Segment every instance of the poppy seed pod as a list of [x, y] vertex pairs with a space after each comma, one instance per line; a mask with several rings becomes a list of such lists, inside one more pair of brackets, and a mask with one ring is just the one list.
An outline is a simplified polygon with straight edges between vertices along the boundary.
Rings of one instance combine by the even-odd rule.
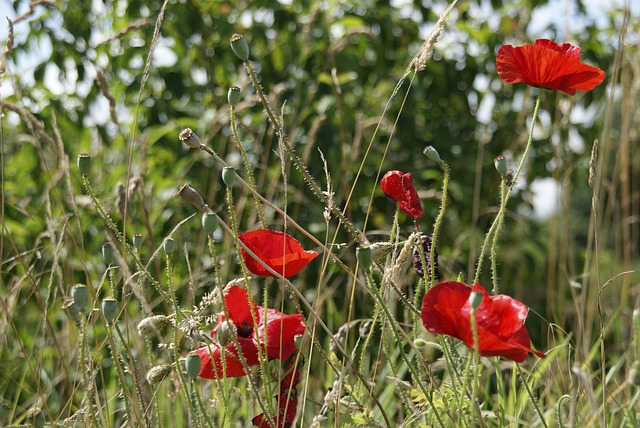
[[202, 216], [202, 224], [203, 228], [207, 234], [213, 234], [217, 230], [218, 226], [218, 218], [216, 214], [212, 213], [204, 213]]
[[197, 378], [199, 373], [201, 369], [202, 363], [200, 356], [196, 354], [188, 354], [185, 359], [185, 368], [189, 376], [193, 379]]
[[236, 326], [231, 322], [222, 322], [217, 330], [216, 337], [220, 345], [224, 347], [228, 345], [233, 341], [233, 337], [237, 335]]
[[173, 251], [175, 247], [175, 242], [173, 238], [170, 237], [165, 239], [163, 247], [166, 254], [168, 255], [172, 254]]
[[507, 164], [506, 159], [502, 156], [497, 156], [494, 160], [494, 165], [496, 169], [502, 177], [505, 177], [507, 173]]
[[169, 364], [163, 364], [156, 366], [152, 367], [148, 372], [146, 376], [147, 381], [152, 385], [156, 385], [162, 382], [168, 377], [172, 370], [172, 366]]
[[135, 233], [132, 240], [133, 240], [133, 244], [135, 248], [139, 251], [142, 245], [143, 239], [143, 238], [142, 234], [138, 233]]
[[190, 148], [199, 148], [201, 144], [199, 139], [197, 135], [193, 132], [191, 128], [185, 128], [179, 135], [179, 139], [186, 145]]
[[475, 290], [470, 293], [469, 298], [469, 302], [470, 306], [474, 309], [478, 308], [482, 302], [483, 298], [483, 294]]
[[85, 312], [88, 305], [89, 301], [88, 291], [86, 285], [80, 284], [74, 286], [71, 293], [73, 299], [79, 311]]
[[108, 326], [112, 325], [116, 317], [117, 313], [117, 307], [118, 305], [116, 300], [112, 298], [105, 298], [102, 302], [102, 309], [103, 315], [106, 321]]
[[76, 324], [77, 326], [81, 326], [81, 316], [80, 311], [74, 300], [71, 298], [65, 301], [62, 308], [68, 315]]
[[224, 167], [222, 171], [222, 177], [224, 184], [228, 187], [233, 187], [235, 183], [236, 178], [236, 174], [235, 170], [231, 167]]
[[115, 250], [111, 243], [108, 242], [102, 245], [102, 254], [104, 259], [108, 266], [109, 265], [117, 265], [117, 259], [115, 255]]
[[234, 34], [231, 38], [230, 42], [232, 50], [236, 55], [240, 59], [243, 61], [247, 61], [249, 58], [249, 48], [248, 44], [243, 36], [239, 34]]
[[356, 250], [356, 257], [359, 263], [363, 269], [368, 270], [370, 269], [373, 263], [373, 258], [372, 251], [370, 247], [358, 247]]
[[77, 161], [77, 165], [80, 172], [82, 176], [87, 177], [89, 174], [91, 170], [91, 162], [92, 158], [90, 154], [86, 153], [82, 153], [78, 155]]
[[197, 190], [196, 190], [187, 183], [182, 186], [179, 190], [178, 194], [184, 201], [192, 204], [199, 210], [203, 209], [206, 205], [202, 197]]
[[234, 107], [239, 103], [241, 94], [241, 90], [239, 86], [233, 86], [229, 88], [228, 95], [228, 101], [231, 106]]
[[433, 146], [429, 145], [423, 150], [423, 154], [428, 158], [433, 161], [437, 163], [441, 163], [442, 161], [438, 152]]

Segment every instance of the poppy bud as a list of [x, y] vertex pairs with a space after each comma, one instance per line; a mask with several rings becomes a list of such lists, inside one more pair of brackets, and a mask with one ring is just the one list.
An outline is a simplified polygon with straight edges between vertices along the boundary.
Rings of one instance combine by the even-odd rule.
[[146, 376], [147, 381], [152, 385], [156, 385], [162, 382], [168, 377], [172, 370], [171, 364], [160, 364], [162, 365], [155, 366], [150, 369]]
[[372, 252], [370, 247], [358, 247], [356, 250], [356, 256], [358, 261], [364, 270], [369, 270], [373, 263], [373, 257]]
[[185, 367], [188, 375], [193, 379], [197, 378], [200, 372], [202, 363], [199, 355], [195, 354], [188, 354], [185, 359]]
[[236, 328], [234, 324], [230, 322], [225, 321], [220, 324], [217, 331], [216, 336], [218, 341], [221, 346], [224, 347], [228, 345], [233, 341], [233, 337], [238, 335], [237, 334]]
[[377, 263], [383, 264], [386, 258], [391, 252], [395, 245], [387, 242], [377, 242], [367, 246], [371, 250], [374, 262]]
[[78, 155], [77, 161], [77, 165], [80, 172], [83, 177], [87, 177], [89, 174], [91, 170], [91, 162], [92, 158], [90, 154], [86, 153], [82, 153]]
[[236, 174], [235, 170], [231, 167], [224, 167], [222, 171], [222, 177], [223, 181], [227, 187], [232, 187], [235, 183], [236, 178]]
[[179, 191], [178, 194], [184, 201], [192, 204], [199, 210], [206, 206], [206, 205], [202, 197], [197, 190], [196, 190], [187, 183], [182, 186]]
[[420, 348], [427, 346], [427, 342], [424, 339], [418, 338], [413, 341], [415, 347]]
[[249, 47], [243, 35], [238, 34], [234, 34], [231, 38], [230, 42], [232, 50], [236, 55], [240, 59], [243, 61], [247, 61], [249, 58]]
[[115, 256], [115, 250], [111, 243], [107, 242], [102, 247], [102, 254], [104, 259], [108, 266], [109, 265], [117, 265], [117, 259]]
[[423, 150], [423, 154], [428, 158], [433, 161], [437, 163], [441, 163], [442, 161], [438, 152], [433, 146], [429, 145]]
[[193, 132], [191, 128], [185, 128], [179, 135], [179, 139], [186, 145], [190, 148], [199, 148], [201, 144], [199, 139], [197, 135]]
[[163, 247], [166, 254], [168, 255], [172, 254], [173, 251], [175, 247], [175, 242], [173, 238], [169, 237], [165, 239]]
[[116, 300], [112, 298], [105, 298], [102, 302], [102, 309], [103, 315], [106, 321], [108, 326], [112, 325], [116, 317], [117, 313], [117, 307], [118, 305]]
[[76, 324], [77, 326], [81, 326], [81, 316], [80, 311], [74, 300], [71, 298], [65, 301], [62, 308], [68, 315]]
[[137, 327], [139, 335], [142, 337], [149, 337], [158, 333], [162, 329], [171, 323], [168, 317], [164, 315], [154, 315], [156, 316], [147, 317], [140, 321]]
[[494, 164], [496, 169], [503, 178], [507, 173], [507, 164], [506, 159], [502, 156], [497, 156], [494, 160]]
[[303, 335], [296, 335], [295, 337], [294, 335], [293, 341], [297, 350], [300, 350], [302, 345], [303, 339]]
[[473, 309], [477, 309], [481, 304], [483, 299], [483, 294], [480, 292], [474, 290], [470, 293], [469, 298], [469, 303]]
[[202, 224], [203, 228], [207, 234], [213, 234], [216, 230], [218, 226], [218, 218], [216, 214], [212, 213], [204, 213], [202, 216]]
[[139, 251], [142, 245], [143, 239], [143, 238], [142, 234], [138, 233], [135, 233], [133, 237], [133, 244], [135, 248]]
[[233, 86], [229, 88], [228, 95], [228, 101], [231, 106], [234, 107], [239, 103], [241, 94], [240, 91], [241, 91], [240, 87], [237, 86]]
[[79, 311], [85, 312], [88, 305], [89, 300], [88, 291], [86, 285], [80, 284], [74, 286], [71, 292], [72, 297]]
[[633, 385], [637, 386], [640, 385], [640, 361], [635, 360], [632, 364], [631, 368], [629, 371], [628, 378], [628, 382]]

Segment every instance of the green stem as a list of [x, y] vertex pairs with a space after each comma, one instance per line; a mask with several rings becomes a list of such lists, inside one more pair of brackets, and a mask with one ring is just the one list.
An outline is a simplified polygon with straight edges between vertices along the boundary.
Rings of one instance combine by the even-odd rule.
[[[133, 421], [131, 410], [129, 405], [130, 401], [132, 401], [130, 392], [127, 385], [123, 369], [121, 363], [116, 351], [115, 341], [114, 343], [111, 327], [114, 326], [109, 325], [106, 329], [107, 336], [112, 357], [113, 361], [116, 366], [116, 370], [120, 387], [123, 393], [122, 395], [128, 420]], [[141, 425], [141, 421], [136, 412], [136, 418], [137, 424]]]
[[538, 405], [537, 401], [534, 396], [527, 381], [524, 376], [522, 370], [518, 364], [515, 364], [519, 375], [522, 382], [525, 386], [526, 390], [533, 405], [539, 417], [541, 422], [545, 428], [548, 428], [543, 414], [541, 410]]
[[[443, 161], [439, 162], [443, 174], [442, 195], [440, 208], [434, 224], [433, 232], [431, 237], [430, 262], [430, 271], [428, 288], [434, 285], [436, 279], [435, 276], [435, 250], [437, 247], [437, 240], [446, 210], [450, 172], [449, 166]], [[421, 242], [418, 243], [421, 247]], [[425, 273], [426, 278], [426, 271], [423, 270]]]
[[288, 155], [298, 170], [300, 171], [308, 185], [317, 198], [321, 200], [325, 206], [329, 208], [333, 214], [337, 216], [344, 225], [354, 239], [360, 244], [364, 243], [361, 235], [355, 228], [338, 207], [324, 194], [315, 180], [310, 174], [302, 161], [292, 149], [287, 139], [283, 129], [276, 119], [274, 114], [268, 102], [256, 75], [251, 65], [250, 61], [246, 60], [244, 65], [255, 89], [262, 103], [268, 118], [279, 140], [284, 147]]
[[507, 203], [520, 175], [532, 146], [533, 134], [540, 106], [541, 97], [539, 95], [536, 100], [527, 143], [516, 172], [513, 177], [513, 180], [506, 193], [504, 196], [499, 213], [494, 220], [488, 232], [486, 233], [484, 241], [481, 248], [481, 252], [477, 263], [476, 272], [474, 279], [474, 283], [478, 283], [485, 254], [485, 250], [493, 234], [497, 231], [498, 223], [503, 223], [499, 218], [504, 217]]
[[86, 338], [86, 317], [82, 313], [81, 320], [81, 335], [80, 340], [82, 364], [86, 366], [82, 373], [83, 383], [85, 391], [85, 397], [89, 411], [90, 419], [94, 426], [97, 426], [97, 419], [93, 402], [93, 388], [89, 380], [88, 375], [89, 373], [93, 374], [93, 370], [91, 360], [87, 357], [86, 352], [88, 345]]
[[491, 271], [493, 286], [492, 294], [495, 295], [499, 293], [499, 289], [497, 267], [497, 247], [498, 239], [502, 226], [506, 210], [506, 204], [505, 193], [506, 187], [504, 178], [502, 178], [500, 187], [501, 205], [497, 218], [496, 228], [493, 235], [490, 253], [491, 267]]
[[235, 109], [232, 105], [230, 108], [230, 121], [232, 133], [236, 144], [242, 156], [246, 171], [249, 184], [256, 192], [253, 192], [253, 197], [255, 201], [256, 209], [262, 229], [266, 228], [266, 224], [259, 199], [256, 195], [257, 191], [252, 169], [246, 152], [239, 138], [237, 131]]

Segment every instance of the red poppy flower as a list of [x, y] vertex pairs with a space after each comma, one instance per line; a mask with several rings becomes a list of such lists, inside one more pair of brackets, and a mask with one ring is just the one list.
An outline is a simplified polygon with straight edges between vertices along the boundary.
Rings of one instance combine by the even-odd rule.
[[580, 62], [580, 47], [565, 43], [558, 44], [550, 40], [540, 39], [533, 44], [516, 47], [509, 45], [504, 45], [499, 49], [496, 61], [497, 70], [500, 77], [508, 83], [512, 84], [524, 82], [532, 86], [562, 91], [572, 95], [578, 90], [591, 90], [604, 80], [604, 72], [600, 69]]
[[457, 282], [449, 281], [438, 283], [429, 290], [423, 300], [421, 315], [425, 328], [433, 333], [449, 335], [461, 340], [470, 348], [474, 348], [474, 343], [470, 319], [471, 307], [469, 301], [469, 297], [472, 291], [482, 293], [482, 302], [476, 310], [476, 318], [478, 334], [479, 354], [485, 356], [502, 356], [518, 362], [524, 362], [528, 353], [533, 353], [542, 358], [546, 356], [542, 353], [531, 349], [529, 336], [524, 324], [529, 309], [521, 302], [505, 295], [490, 296], [481, 285], [476, 284], [472, 287]]
[[[304, 250], [300, 243], [296, 239], [285, 233], [264, 229], [260, 229], [237, 235], [238, 238], [257, 256], [269, 267], [286, 278], [288, 278], [296, 274], [312, 260], [318, 256], [317, 252], [309, 250]], [[242, 248], [241, 253], [246, 266], [252, 274], [263, 276], [275, 276], [250, 255]]]
[[382, 178], [380, 182], [380, 186], [384, 194], [389, 197], [400, 203], [400, 209], [412, 218], [420, 218], [423, 214], [421, 203], [417, 192], [414, 186], [411, 173], [403, 173], [397, 170], [393, 170], [386, 173]]
[[[278, 359], [287, 360], [296, 350], [294, 337], [304, 333], [305, 327], [300, 314], [287, 315], [274, 309], [267, 309], [266, 318], [264, 308], [250, 301], [246, 291], [242, 287], [232, 286], [225, 293], [224, 302], [229, 318], [237, 332], [237, 339], [246, 362], [250, 366], [259, 364], [258, 353], [258, 345], [262, 348], [268, 360]], [[234, 340], [225, 347], [213, 344], [194, 351], [201, 357], [202, 365], [199, 376], [211, 379], [229, 377], [240, 377], [246, 375], [244, 368], [238, 357], [238, 352]], [[226, 320], [222, 314], [211, 333], [212, 337]], [[257, 322], [257, 331], [253, 325], [252, 310]], [[223, 350], [225, 354], [225, 367], [222, 363]]]

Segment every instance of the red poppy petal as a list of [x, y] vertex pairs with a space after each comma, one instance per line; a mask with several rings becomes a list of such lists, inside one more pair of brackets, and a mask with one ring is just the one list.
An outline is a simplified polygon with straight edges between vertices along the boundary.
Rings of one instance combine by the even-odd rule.
[[[214, 379], [218, 379], [234, 377], [241, 377], [246, 375], [243, 365], [237, 357], [238, 353], [234, 342], [226, 346], [225, 361], [223, 365], [222, 359], [221, 350], [218, 346], [212, 345], [197, 349], [193, 352], [200, 356], [201, 362], [201, 368], [199, 376], [203, 378]], [[242, 351], [244, 357], [248, 365], [256, 365], [259, 363], [257, 346], [252, 339], [238, 338]]]
[[381, 179], [380, 184], [381, 189], [385, 195], [397, 201], [400, 201], [404, 199], [404, 195], [403, 182], [402, 178], [404, 174], [400, 171], [396, 170], [392, 170], [387, 172]]
[[[238, 235], [239, 239], [259, 258], [268, 266], [273, 270], [285, 277], [288, 278], [296, 274], [318, 255], [317, 251], [305, 250], [296, 239], [285, 233], [263, 229], [252, 231]], [[263, 266], [242, 248], [241, 253], [246, 266], [253, 274], [263, 276], [275, 276]]]
[[[305, 326], [302, 320], [302, 315], [297, 314], [288, 315], [269, 321], [266, 328], [267, 340], [267, 355], [269, 360], [275, 359], [286, 360], [296, 351], [296, 346], [294, 340], [295, 336], [303, 334], [305, 330]], [[260, 341], [263, 342], [264, 332], [259, 332]]]
[[427, 330], [435, 334], [445, 334], [463, 340], [462, 336], [466, 336], [470, 335], [470, 321], [461, 314], [462, 309], [467, 302], [472, 289], [468, 286], [461, 283], [450, 281], [438, 283], [431, 288], [424, 297], [421, 312], [423, 324]]
[[[251, 314], [252, 307], [257, 320], [259, 318], [257, 305], [250, 299], [245, 289], [239, 286], [231, 286], [225, 290], [224, 301], [227, 312], [231, 321], [237, 326], [242, 326], [244, 323], [253, 326], [253, 318]], [[223, 316], [220, 322], [224, 321], [224, 317]]]
[[403, 198], [400, 203], [401, 210], [411, 217], [414, 218], [420, 218], [423, 214], [423, 212], [419, 196], [414, 186], [411, 173], [403, 174], [402, 180]]
[[579, 60], [581, 48], [573, 45], [569, 43], [564, 43], [558, 44], [550, 40], [546, 39], [539, 39], [534, 42], [534, 45], [544, 47], [550, 49], [555, 50], [564, 54], [565, 56]]

